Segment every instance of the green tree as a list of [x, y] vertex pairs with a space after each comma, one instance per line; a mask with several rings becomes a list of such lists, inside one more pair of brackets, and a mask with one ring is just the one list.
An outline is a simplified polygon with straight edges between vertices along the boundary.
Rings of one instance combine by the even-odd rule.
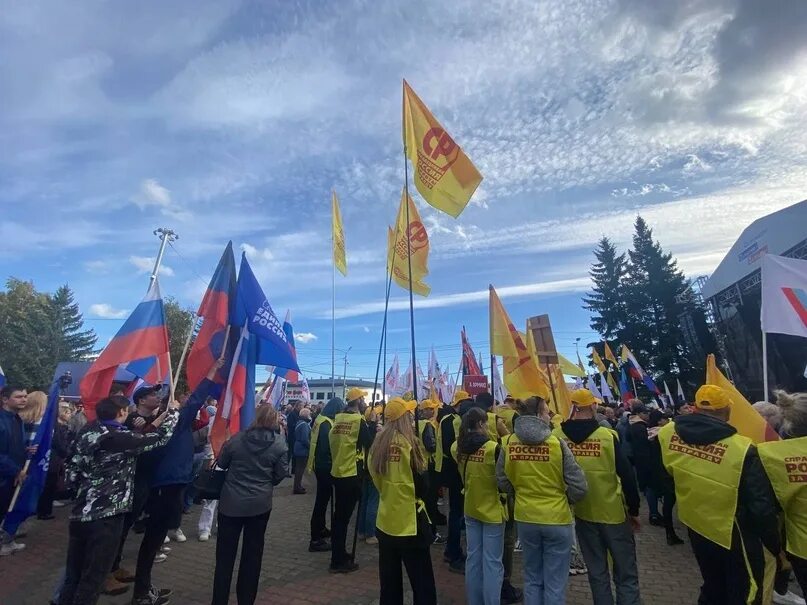
[[65, 285], [57, 289], [51, 299], [54, 328], [56, 338], [54, 344], [56, 361], [79, 361], [87, 358], [93, 353], [97, 338], [93, 330], [83, 330], [83, 317], [79, 310], [78, 304], [74, 300], [74, 295], [69, 286]]
[[174, 297], [165, 297], [164, 304], [169, 341], [170, 354], [174, 372], [180, 372], [177, 384], [177, 394], [185, 392], [188, 388], [184, 362], [182, 367], [178, 367], [184, 346], [192, 327], [192, 321], [195, 316], [191, 309], [182, 307]]
[[589, 273], [594, 285], [593, 289], [583, 300], [583, 307], [592, 312], [590, 327], [608, 340], [621, 339], [626, 326], [627, 316], [624, 283], [627, 272], [627, 261], [624, 253], [618, 254], [615, 246], [607, 237], [603, 237], [599, 242], [594, 254], [597, 262], [593, 264]]

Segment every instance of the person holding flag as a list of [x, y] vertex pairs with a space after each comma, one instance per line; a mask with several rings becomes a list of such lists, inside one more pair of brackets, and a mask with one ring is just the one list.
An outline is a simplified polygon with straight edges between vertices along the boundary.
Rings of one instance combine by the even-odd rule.
[[[23, 423], [18, 413], [26, 407], [27, 390], [11, 385], [5, 385], [0, 391], [0, 520], [4, 519], [10, 507], [16, 489], [25, 479], [26, 444]], [[7, 556], [25, 548], [24, 544], [15, 543], [12, 534], [0, 529], [0, 556]]]

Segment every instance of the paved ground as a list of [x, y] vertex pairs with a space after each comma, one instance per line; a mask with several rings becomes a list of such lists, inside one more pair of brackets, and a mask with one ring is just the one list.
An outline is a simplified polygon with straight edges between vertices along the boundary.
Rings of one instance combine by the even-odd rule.
[[[291, 486], [284, 483], [276, 491], [274, 506], [267, 533], [258, 604], [378, 604], [377, 548], [360, 543], [357, 554], [361, 570], [348, 576], [327, 574], [329, 553], [308, 553], [308, 521], [313, 502], [312, 489], [307, 496], [291, 496]], [[46, 605], [63, 563], [67, 539], [66, 508], [56, 509], [57, 519], [45, 522], [33, 521], [27, 537], [21, 541], [27, 544], [26, 551], [0, 559], [0, 605]], [[696, 603], [700, 577], [688, 546], [667, 547], [662, 528], [645, 526], [637, 537], [643, 601], [649, 605], [683, 605]], [[174, 588], [173, 605], [208, 605], [214, 568], [215, 537], [205, 544], [196, 540], [197, 506], [194, 511], [183, 519], [183, 528], [189, 539], [186, 543], [170, 545], [172, 549], [166, 562], [155, 565], [154, 580], [157, 586]], [[442, 560], [442, 547], [433, 547], [432, 554], [441, 605], [458, 605], [465, 602], [462, 576], [450, 573]], [[570, 578], [567, 604], [590, 604], [591, 598], [585, 575]], [[133, 567], [140, 536], [134, 535], [127, 544], [125, 566]], [[129, 604], [130, 594], [116, 598], [102, 597], [100, 603], [112, 605]], [[517, 552], [515, 564], [517, 585], [521, 577], [521, 558]]]

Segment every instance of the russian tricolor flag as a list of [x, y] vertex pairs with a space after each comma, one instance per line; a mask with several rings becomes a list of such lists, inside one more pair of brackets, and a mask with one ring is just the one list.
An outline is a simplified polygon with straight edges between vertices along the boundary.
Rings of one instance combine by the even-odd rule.
[[155, 383], [160, 381], [168, 371], [169, 363], [169, 343], [163, 303], [156, 278], [151, 285], [146, 295], [89, 369], [80, 383], [80, 393], [88, 418], [92, 420], [95, 416], [94, 410], [97, 402], [108, 396], [116, 371], [120, 365], [127, 364], [127, 370], [149, 382]]
[[[295, 361], [297, 360], [296, 353], [296, 348], [293, 328], [291, 322], [291, 317], [290, 310], [287, 311], [283, 324], [283, 330], [286, 336], [287, 342], [291, 350], [292, 355]], [[280, 378], [295, 383], [300, 381], [299, 372], [294, 370], [276, 367], [273, 373]]]

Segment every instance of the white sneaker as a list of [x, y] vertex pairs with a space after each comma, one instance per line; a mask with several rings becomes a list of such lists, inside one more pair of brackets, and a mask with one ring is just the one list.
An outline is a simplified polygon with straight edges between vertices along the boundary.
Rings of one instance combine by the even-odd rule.
[[168, 535], [166, 535], [166, 536], [163, 543], [166, 544], [170, 542], [171, 541]]
[[205, 531], [204, 532], [200, 532], [198, 539], [200, 542], [204, 542], [208, 541], [210, 537], [210, 533]]
[[167, 559], [167, 555], [163, 553], [159, 553], [155, 556], [154, 561], [154, 563], [159, 563], [163, 562]]
[[524, 551], [522, 551], [522, 547], [520, 541], [521, 540], [516, 540], [515, 544], [514, 545], [514, 552], [518, 552], [520, 553]]
[[160, 550], [164, 553], [170, 553], [172, 549], [170, 547], [166, 546], [162, 546]]
[[169, 530], [167, 537], [171, 540], [180, 543], [185, 542], [187, 539], [181, 529], [174, 530]]
[[12, 541], [4, 545], [0, 546], [0, 556], [8, 556], [25, 549], [26, 548], [25, 544], [19, 543]]
[[53, 503], [53, 507], [58, 508], [65, 507], [66, 505], [66, 503], [62, 501], [56, 500]]
[[805, 605], [805, 599], [800, 597], [794, 593], [788, 590], [785, 594], [778, 594], [774, 589], [773, 594], [773, 603], [779, 605]]

